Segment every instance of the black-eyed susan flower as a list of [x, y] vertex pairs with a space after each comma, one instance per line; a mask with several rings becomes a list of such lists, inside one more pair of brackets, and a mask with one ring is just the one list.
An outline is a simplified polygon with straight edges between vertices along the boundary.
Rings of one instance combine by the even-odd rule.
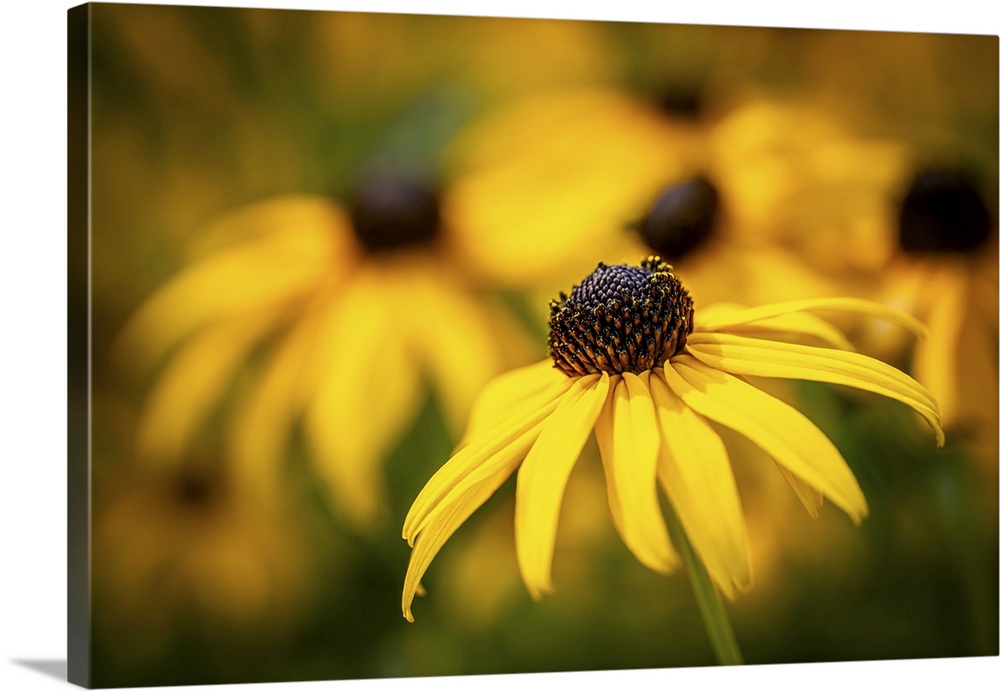
[[364, 181], [346, 205], [321, 196], [289, 196], [261, 202], [234, 213], [205, 234], [199, 255], [146, 301], [126, 326], [117, 347], [120, 362], [146, 372], [162, 362], [138, 425], [139, 459], [164, 468], [176, 464], [225, 399], [228, 405], [223, 434], [226, 457], [239, 490], [273, 498], [295, 429], [301, 424], [315, 475], [327, 489], [336, 510], [361, 528], [382, 515], [381, 461], [415, 418], [429, 389], [434, 391], [457, 438], [473, 397], [483, 384], [517, 360], [526, 344], [511, 321], [450, 253], [447, 230], [438, 213], [438, 195], [416, 178], [384, 171]]
[[709, 302], [737, 299], [744, 304], [754, 305], [790, 297], [815, 297], [837, 294], [835, 285], [789, 252], [766, 240], [734, 237], [730, 230], [738, 213], [734, 213], [731, 200], [725, 199], [717, 184], [704, 175], [699, 175], [671, 182], [658, 193], [644, 214], [628, 227], [635, 232], [623, 236], [620, 244], [632, 255], [651, 252], [668, 258], [678, 276], [699, 296], [705, 296]]
[[[807, 509], [814, 510], [826, 496], [858, 524], [869, 512], [864, 495], [847, 462], [823, 432], [791, 406], [759, 390], [743, 377], [754, 376], [812, 380], [850, 386], [899, 400], [925, 418], [943, 444], [937, 403], [919, 383], [892, 367], [850, 350], [841, 332], [813, 312], [832, 309], [879, 317], [919, 331], [921, 326], [906, 315], [870, 302], [852, 299], [816, 299], [745, 308], [724, 304], [695, 311], [691, 297], [666, 262], [651, 256], [638, 266], [601, 264], [579, 284], [550, 303], [549, 359], [493, 379], [477, 399], [463, 443], [417, 495], [403, 525], [403, 537], [414, 547], [403, 587], [402, 614], [412, 622], [411, 604], [432, 559], [458, 527], [517, 470], [514, 530], [518, 565], [528, 592], [536, 599], [553, 590], [550, 573], [563, 492], [581, 449], [593, 431], [604, 466], [610, 514], [623, 541], [640, 562], [657, 572], [670, 573], [682, 562], [668, 532], [658, 493], [659, 484], [714, 583], [729, 598], [752, 584], [744, 517], [726, 449], [712, 423], [736, 430], [770, 453]], [[777, 339], [782, 336], [823, 339], [830, 348]]]
[[463, 226], [462, 245], [482, 269], [497, 280], [522, 288], [557, 289], [593, 266], [600, 257], [617, 256], [624, 227], [640, 213], [666, 182], [679, 179], [696, 168], [704, 150], [702, 130], [688, 117], [668, 117], [653, 104], [616, 89], [593, 87], [557, 90], [524, 98], [489, 111], [465, 129], [454, 142], [448, 158], [453, 185], [443, 210], [454, 223]]
[[879, 266], [890, 254], [891, 246], [880, 231], [896, 212], [887, 194], [910, 163], [911, 151], [901, 142], [857, 133], [833, 112], [810, 103], [755, 95], [736, 98], [704, 125], [705, 153], [700, 169], [663, 187], [633, 227], [642, 243], [630, 252], [650, 250], [666, 258], [689, 287], [705, 302], [736, 299], [745, 304], [759, 304], [792, 298], [821, 297], [856, 293], [850, 272]]
[[111, 657], [124, 666], [151, 666], [169, 658], [182, 635], [192, 635], [191, 623], [244, 640], [265, 635], [275, 642], [291, 636], [295, 622], [310, 612], [320, 591], [320, 565], [308, 538], [311, 523], [303, 516], [284, 511], [271, 511], [238, 495], [224, 477], [186, 472], [151, 479], [129, 471], [101, 484], [101, 505], [95, 513], [93, 533], [95, 598], [103, 605], [95, 608], [95, 635], [115, 641]]
[[729, 108], [713, 125], [709, 141], [712, 170], [735, 221], [728, 230], [746, 241], [767, 240], [792, 252], [797, 259], [826, 272], [839, 273], [848, 268], [879, 266], [892, 251], [892, 244], [878, 232], [896, 213], [888, 194], [912, 163], [912, 149], [904, 143], [890, 138], [867, 134], [857, 130], [841, 111], [804, 100], [776, 99], [758, 95], [743, 98]]
[[[998, 320], [997, 257], [995, 217], [973, 176], [958, 168], [938, 165], [915, 173], [900, 200], [895, 224], [888, 226], [897, 232], [897, 250], [882, 267], [881, 300], [914, 315], [928, 325], [929, 335], [912, 349], [913, 373], [932, 390], [939, 401], [945, 428], [970, 440], [996, 477], [998, 379], [997, 360]], [[909, 350], [894, 334], [870, 330], [871, 347], [881, 349], [887, 357], [898, 358]]]
[[[444, 211], [465, 229], [461, 241], [484, 270], [502, 280], [549, 296], [603, 259], [617, 261], [643, 254], [658, 254], [673, 265], [678, 276], [705, 302], [737, 299], [744, 304], [762, 304], [779, 300], [840, 295], [846, 291], [827, 274], [838, 270], [840, 258], [849, 254], [869, 266], [878, 264], [889, 252], [886, 243], [873, 248], [871, 231], [893, 213], [884, 193], [906, 164], [906, 149], [895, 142], [857, 135], [833, 115], [806, 104], [757, 96], [731, 99], [724, 104], [707, 98], [695, 108], [679, 110], [675, 101], [642, 96], [622, 89], [593, 87], [537, 95], [489, 112], [465, 131], [452, 148], [450, 163], [455, 184]], [[681, 212], [705, 215], [688, 223], [663, 223], [663, 216]], [[802, 262], [802, 256], [816, 257], [816, 262]]]

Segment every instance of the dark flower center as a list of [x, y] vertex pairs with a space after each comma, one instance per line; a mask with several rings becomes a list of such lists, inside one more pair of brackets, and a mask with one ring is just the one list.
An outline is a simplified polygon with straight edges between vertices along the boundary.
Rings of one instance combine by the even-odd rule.
[[215, 501], [219, 494], [218, 487], [209, 478], [191, 473], [183, 473], [175, 481], [173, 485], [173, 497], [177, 504], [190, 508], [203, 507], [207, 506]]
[[649, 212], [634, 227], [649, 247], [670, 261], [680, 261], [689, 254], [706, 243], [713, 233], [719, 211], [719, 195], [714, 185], [701, 176], [668, 186], [655, 200]]
[[599, 264], [595, 270], [572, 289], [571, 294], [560, 293], [559, 299], [550, 301], [548, 349], [556, 367], [570, 377], [602, 372], [613, 374], [626, 372], [639, 373], [660, 365], [682, 349], [693, 326], [693, 302], [686, 290], [674, 274], [671, 267], [658, 257], [652, 256], [642, 261], [641, 266]]
[[429, 243], [437, 235], [440, 224], [439, 204], [437, 196], [428, 186], [414, 179], [399, 175], [390, 174], [371, 177], [359, 185], [349, 205], [349, 210], [355, 234], [363, 246], [371, 252], [380, 252]]
[[676, 84], [662, 90], [656, 100], [657, 106], [666, 114], [689, 119], [696, 119], [701, 115], [703, 107], [703, 95], [701, 87], [696, 84]]
[[989, 236], [992, 222], [984, 200], [971, 179], [960, 171], [941, 168], [925, 170], [916, 176], [901, 205], [899, 220], [899, 244], [904, 251], [914, 253], [970, 253], [982, 246]]

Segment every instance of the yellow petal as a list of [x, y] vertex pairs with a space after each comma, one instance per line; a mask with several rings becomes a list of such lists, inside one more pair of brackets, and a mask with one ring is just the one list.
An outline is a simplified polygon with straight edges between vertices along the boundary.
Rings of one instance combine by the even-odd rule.
[[779, 470], [809, 514], [814, 519], [818, 518], [818, 509], [822, 507], [823, 503], [823, 495], [814, 488], [803, 481], [782, 465], [776, 463]]
[[217, 219], [193, 236], [187, 247], [187, 256], [194, 258], [206, 256], [244, 242], [291, 234], [316, 234], [328, 236], [334, 252], [340, 255], [351, 251], [356, 242], [350, 229], [350, 222], [342, 208], [331, 198], [318, 195], [290, 194], [271, 198], [243, 206]]
[[428, 270], [416, 276], [411, 273], [404, 292], [399, 295], [400, 317], [405, 320], [407, 336], [431, 375], [453, 434], [457, 437], [465, 426], [470, 406], [478, 393], [502, 368], [502, 355], [487, 315], [485, 302], [474, 299], [468, 289], [449, 277], [442, 275], [439, 267], [434, 274], [428, 266]]
[[998, 435], [997, 425], [1000, 420], [998, 386], [999, 378], [997, 353], [997, 310], [984, 304], [993, 300], [987, 295], [988, 288], [981, 288], [971, 304], [966, 306], [966, 312], [958, 338], [958, 350], [955, 355], [955, 373], [958, 396], [952, 408], [946, 409], [942, 403], [943, 419], [972, 430], [974, 436], [980, 438], [985, 445], [981, 454], [987, 459], [993, 458], [992, 467], [996, 467]]
[[[446, 510], [436, 515], [420, 532], [414, 543], [404, 583], [402, 598], [402, 609], [404, 617], [410, 622], [414, 620], [411, 610], [412, 601], [415, 595], [424, 591], [420, 581], [434, 557], [459, 526], [477, 509], [506, 481], [516, 468], [516, 462], [502, 465], [475, 483], [471, 484], [447, 504]], [[531, 436], [532, 442], [536, 436]]]
[[858, 524], [868, 513], [866, 500], [851, 470], [832, 442], [811, 422], [792, 407], [730, 374], [715, 370], [690, 356], [682, 355], [674, 358], [662, 368], [665, 381], [684, 403], [705, 417], [743, 434], [804, 481], [826, 495]]
[[621, 374], [610, 375], [609, 382], [609, 389], [607, 399], [596, 420], [594, 429], [600, 455], [605, 468], [605, 483], [607, 487], [607, 495], [612, 521], [620, 533], [621, 517], [621, 511], [616, 492], [611, 489], [611, 480], [607, 478], [607, 463], [604, 459], [612, 459], [614, 424], [612, 399], [621, 380]]
[[319, 334], [315, 358], [324, 365], [316, 372], [315, 393], [305, 412], [304, 421], [306, 435], [316, 459], [315, 468], [331, 493], [334, 505], [359, 527], [370, 525], [382, 517], [384, 510], [381, 463], [385, 455], [397, 442], [416, 413], [420, 400], [420, 378], [416, 363], [392, 329], [394, 315], [391, 295], [374, 275], [360, 274], [344, 291], [340, 300], [333, 304]]
[[514, 411], [507, 417], [488, 431], [475, 438], [453, 455], [430, 479], [415, 499], [404, 521], [402, 536], [412, 545], [416, 537], [436, 514], [442, 512], [442, 506], [456, 491], [475, 483], [485, 475], [490, 475], [499, 466], [505, 466], [513, 460], [519, 463], [537, 437], [545, 420], [557, 406], [563, 394], [573, 383], [567, 377], [566, 389], [558, 393], [553, 393], [551, 399], [541, 404], [532, 403]]
[[667, 181], [682, 174], [681, 158], [675, 152], [685, 142], [654, 109], [639, 101], [608, 90], [587, 89], [534, 97], [500, 110], [470, 128], [452, 151], [458, 174], [442, 207], [455, 229], [454, 239], [462, 253], [481, 270], [505, 281], [532, 282], [570, 267], [580, 270], [592, 266], [606, 251], [612, 251], [620, 236], [612, 229], [625, 227]]
[[319, 320], [314, 310], [309, 310], [279, 343], [265, 364], [261, 373], [246, 396], [239, 402], [226, 432], [226, 454], [232, 461], [232, 476], [240, 495], [249, 495], [265, 500], [273, 499], [276, 495], [281, 467], [287, 456], [286, 449], [289, 443], [292, 423], [304, 404], [302, 393], [304, 382], [313, 378], [309, 375], [314, 355], [316, 331]]
[[463, 444], [499, 423], [517, 407], [529, 408], [533, 403], [540, 404], [552, 400], [555, 396], [568, 390], [573, 381], [554, 367], [551, 359], [546, 359], [538, 363], [513, 370], [495, 377], [480, 391], [476, 398], [470, 413], [466, 431], [463, 436]]
[[737, 310], [722, 310], [714, 312], [708, 308], [698, 311], [696, 318], [696, 331], [714, 331], [798, 312], [831, 311], [846, 312], [873, 317], [897, 324], [921, 336], [925, 335], [927, 329], [919, 320], [904, 312], [887, 307], [875, 302], [854, 298], [816, 298], [783, 302]]
[[724, 333], [693, 333], [688, 338], [687, 349], [690, 354], [713, 368], [735, 374], [820, 381], [853, 387], [891, 398], [906, 404], [926, 419], [936, 433], [938, 447], [944, 444], [944, 434], [936, 401], [924, 387], [907, 375], [878, 360], [856, 353], [796, 344], [764, 340]]
[[[840, 330], [825, 320], [807, 312], [793, 312], [744, 323], [737, 323], [724, 327], [727, 332], [749, 335], [785, 334], [803, 336], [810, 336], [841, 350], [854, 351], [854, 346]], [[704, 314], [707, 313], [707, 320], [709, 324], [723, 320], [728, 315], [735, 315], [748, 308], [730, 303], [714, 303], [698, 312], [698, 322], [701, 329]]]
[[608, 398], [602, 415], [595, 428], [604, 467], [613, 521], [623, 540], [639, 561], [651, 569], [665, 574], [680, 565], [679, 556], [670, 541], [659, 502], [656, 479], [660, 444], [660, 436], [652, 399], [647, 384], [635, 374], [626, 372], [620, 376]]
[[599, 376], [595, 374], [578, 379], [551, 415], [518, 471], [515, 510], [515, 532], [517, 556], [523, 580], [534, 599], [540, 599], [543, 594], [551, 591], [551, 565], [563, 493], [571, 471], [607, 398], [609, 380], [607, 374]]
[[933, 290], [934, 300], [928, 305], [926, 317], [930, 331], [930, 336], [915, 349], [913, 365], [914, 370], [937, 396], [946, 419], [952, 420], [960, 405], [957, 370], [959, 363], [959, 339], [969, 304], [965, 278], [960, 272], [942, 270], [938, 272]]
[[649, 387], [656, 410], [662, 435], [658, 471], [662, 486], [695, 550], [701, 558], [713, 579], [727, 597], [733, 598], [737, 590], [746, 590], [751, 584], [748, 541], [743, 513], [727, 451], [720, 437], [704, 419], [684, 404], [666, 384], [661, 369], [656, 368], [649, 378]]
[[159, 465], [175, 463], [190, 443], [199, 425], [204, 422], [231, 382], [236, 370], [245, 360], [250, 350], [275, 323], [280, 315], [274, 312], [266, 312], [254, 317], [227, 321], [209, 327], [185, 342], [156, 381], [138, 424], [137, 443], [141, 462]]
[[211, 322], [289, 306], [289, 301], [302, 297], [330, 277], [332, 265], [330, 233], [308, 228], [299, 232], [270, 236], [219, 252], [185, 268], [152, 296], [128, 322], [114, 345], [117, 358], [137, 372], [145, 371], [172, 346], [196, 329]]
[[415, 500], [404, 522], [403, 537], [414, 547], [404, 584], [402, 604], [404, 615], [409, 621], [413, 620], [410, 608], [414, 596], [421, 588], [420, 581], [433, 558], [456, 529], [503, 484], [521, 462], [542, 431], [550, 414], [561, 401], [559, 395], [545, 405], [517, 411], [482, 438], [477, 438], [451, 458], [431, 479]]

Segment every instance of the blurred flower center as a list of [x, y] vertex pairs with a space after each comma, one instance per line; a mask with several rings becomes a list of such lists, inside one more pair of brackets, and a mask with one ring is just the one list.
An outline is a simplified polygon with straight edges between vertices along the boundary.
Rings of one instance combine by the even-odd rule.
[[183, 473], [173, 484], [173, 497], [178, 505], [194, 509], [207, 506], [213, 503], [218, 493], [218, 487], [207, 478], [189, 473]]
[[679, 261], [694, 250], [701, 246], [711, 237], [716, 224], [719, 208], [719, 194], [714, 185], [701, 176], [668, 186], [655, 200], [650, 211], [635, 227], [648, 246], [671, 261]]
[[702, 107], [702, 89], [694, 85], [682, 85], [678, 84], [663, 90], [656, 99], [656, 103], [663, 112], [670, 115], [694, 119], [701, 115]]
[[904, 251], [912, 253], [972, 253], [983, 245], [989, 236], [991, 228], [991, 219], [984, 200], [970, 178], [959, 171], [946, 169], [930, 169], [917, 174], [902, 203], [899, 220], [899, 244]]
[[414, 179], [394, 174], [387, 174], [373, 177], [363, 182], [358, 188], [350, 204], [350, 213], [355, 234], [363, 246], [371, 252], [380, 252], [429, 243], [437, 235], [440, 224], [439, 204], [436, 194], [426, 185]]
[[608, 266], [602, 263], [572, 290], [569, 296], [561, 292], [559, 299], [550, 302], [548, 347], [556, 367], [569, 376], [577, 376], [604, 371], [612, 374], [626, 372], [639, 373], [660, 365], [682, 349], [693, 326], [693, 301], [670, 267], [658, 257], [648, 257], [639, 267], [621, 264]]

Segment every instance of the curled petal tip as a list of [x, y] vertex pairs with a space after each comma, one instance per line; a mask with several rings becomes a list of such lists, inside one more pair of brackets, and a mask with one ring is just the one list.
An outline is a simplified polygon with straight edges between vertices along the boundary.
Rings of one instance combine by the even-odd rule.
[[851, 519], [856, 527], [860, 526], [863, 522], [868, 516], [868, 509], [866, 505], [851, 515]]
[[541, 602], [545, 596], [552, 595], [555, 589], [550, 585], [541, 585], [539, 586], [529, 586], [528, 591], [530, 596], [534, 602]]

